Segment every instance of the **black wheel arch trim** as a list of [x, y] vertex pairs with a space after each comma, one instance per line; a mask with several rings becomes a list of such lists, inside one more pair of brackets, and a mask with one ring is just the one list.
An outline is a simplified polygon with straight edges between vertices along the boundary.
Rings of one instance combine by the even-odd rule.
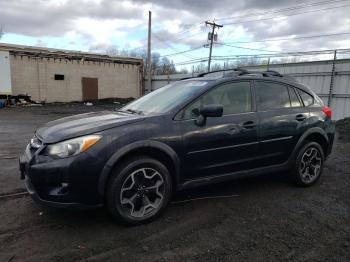
[[[290, 160], [289, 162], [293, 163], [292, 162], [295, 158], [297, 155], [298, 151], [301, 147], [306, 139], [311, 135], [317, 134], [322, 136], [326, 141], [328, 146], [329, 146], [329, 139], [327, 134], [322, 128], [318, 127], [314, 127], [309, 129], [304, 133], [302, 135], [299, 139], [291, 155]], [[328, 152], [324, 152], [325, 156], [327, 153]]]
[[98, 192], [102, 197], [105, 193], [106, 183], [111, 172], [116, 163], [124, 156], [129, 153], [138, 149], [145, 148], [151, 148], [159, 150], [163, 152], [173, 161], [174, 167], [174, 177], [176, 185], [173, 185], [176, 187], [179, 183], [180, 165], [180, 161], [175, 151], [169, 146], [161, 142], [150, 140], [143, 141], [138, 141], [127, 145], [123, 147], [111, 156], [105, 165], [100, 175], [98, 183]]

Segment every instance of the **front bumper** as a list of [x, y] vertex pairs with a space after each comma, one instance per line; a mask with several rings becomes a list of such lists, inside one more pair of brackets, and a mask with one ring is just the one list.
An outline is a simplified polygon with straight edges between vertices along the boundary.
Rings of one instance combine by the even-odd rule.
[[92, 154], [88, 154], [84, 153], [74, 157], [64, 159], [48, 160], [43, 157], [39, 156], [40, 149], [34, 152], [28, 146], [19, 159], [20, 178], [25, 180], [25, 184], [28, 192], [33, 199], [39, 204], [52, 207], [78, 209], [94, 208], [102, 205], [104, 199], [98, 194], [97, 187], [98, 177], [103, 166], [102, 162]]

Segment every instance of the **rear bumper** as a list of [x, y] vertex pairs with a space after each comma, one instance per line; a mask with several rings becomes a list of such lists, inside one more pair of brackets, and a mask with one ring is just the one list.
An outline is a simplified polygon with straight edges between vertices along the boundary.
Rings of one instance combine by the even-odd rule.
[[333, 148], [335, 137], [335, 121], [330, 121], [330, 124], [327, 126], [326, 131], [328, 139], [328, 141], [327, 152], [325, 152], [325, 156], [328, 157], [331, 153]]

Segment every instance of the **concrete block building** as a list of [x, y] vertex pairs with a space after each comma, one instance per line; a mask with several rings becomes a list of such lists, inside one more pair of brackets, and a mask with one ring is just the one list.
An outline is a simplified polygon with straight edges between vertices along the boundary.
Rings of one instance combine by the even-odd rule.
[[128, 57], [110, 56], [106, 55], [63, 50], [22, 46], [4, 44], [0, 44], [0, 94], [22, 95], [29, 95], [33, 101], [58, 102], [85, 101], [108, 98], [120, 98], [139, 97], [143, 92], [143, 59]]

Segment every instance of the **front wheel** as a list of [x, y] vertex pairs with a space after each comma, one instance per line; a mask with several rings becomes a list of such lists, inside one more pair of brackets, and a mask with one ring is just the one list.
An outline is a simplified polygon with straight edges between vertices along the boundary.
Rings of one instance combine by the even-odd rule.
[[296, 159], [295, 165], [293, 169], [292, 175], [293, 175], [298, 185], [306, 187], [314, 184], [319, 179], [321, 175], [323, 170], [324, 160], [324, 153], [322, 147], [316, 142], [308, 142], [301, 148]]
[[114, 173], [111, 178], [108, 186], [107, 197], [107, 206], [111, 214], [120, 221], [125, 223], [135, 225], [149, 222], [159, 216], [169, 202], [172, 190], [170, 173], [167, 168], [159, 161], [145, 156], [141, 156], [129, 160], [123, 163], [119, 168], [115, 169]]

